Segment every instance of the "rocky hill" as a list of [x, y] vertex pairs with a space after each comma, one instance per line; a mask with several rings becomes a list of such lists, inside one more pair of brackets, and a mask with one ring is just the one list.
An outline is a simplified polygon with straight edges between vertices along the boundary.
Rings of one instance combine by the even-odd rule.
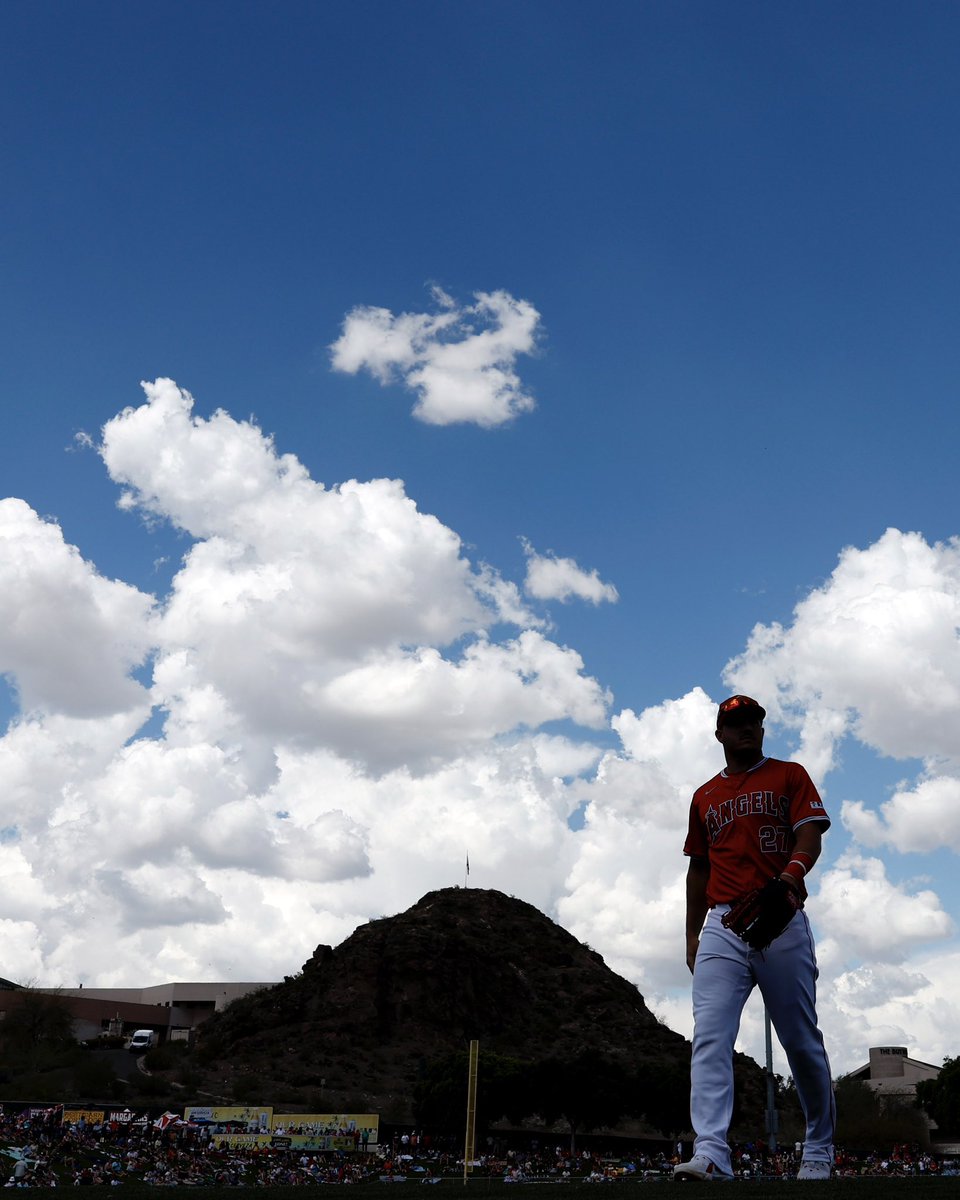
[[[599, 955], [527, 903], [491, 890], [451, 888], [429, 893], [405, 913], [365, 923], [336, 949], [321, 944], [299, 973], [276, 986], [238, 1000], [202, 1027], [199, 1052], [222, 1089], [245, 1100], [259, 1099], [322, 1111], [379, 1111], [386, 1120], [413, 1121], [416, 1085], [431, 1065], [479, 1040], [482, 1053], [533, 1062], [570, 1063], [591, 1055], [626, 1071], [689, 1076], [689, 1043], [652, 1016], [636, 987], [610, 970]], [[741, 1106], [755, 1112], [762, 1108], [762, 1078], [753, 1060], [743, 1059], [737, 1067]]]

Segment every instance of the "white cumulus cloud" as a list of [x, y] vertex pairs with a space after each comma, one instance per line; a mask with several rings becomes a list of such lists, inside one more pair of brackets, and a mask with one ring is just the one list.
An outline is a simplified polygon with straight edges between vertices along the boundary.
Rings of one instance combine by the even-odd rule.
[[550, 553], [543, 555], [536, 552], [529, 542], [524, 541], [524, 548], [527, 558], [527, 567], [524, 589], [528, 595], [541, 600], [553, 599], [565, 602], [573, 598], [583, 599], [596, 605], [602, 602], [616, 602], [619, 598], [617, 590], [612, 584], [603, 582], [596, 569], [588, 571], [578, 565], [573, 558], [558, 557]]
[[864, 802], [853, 800], [844, 803], [841, 812], [843, 823], [862, 844], [869, 846], [889, 846], [903, 852], [930, 852], [945, 846], [956, 851], [960, 850], [960, 777], [938, 775], [920, 780], [915, 786], [898, 789], [891, 799], [881, 804], [879, 812], [868, 807]]
[[892, 883], [881, 860], [864, 857], [851, 849], [820, 874], [813, 908], [822, 935], [819, 945], [820, 958], [835, 965], [865, 960], [901, 964], [918, 945], [945, 940], [956, 932], [954, 923], [936, 894], [928, 888], [910, 892], [906, 886]]
[[818, 774], [830, 769], [838, 741], [849, 732], [877, 751], [893, 757], [939, 757], [960, 763], [960, 636], [960, 539], [929, 545], [920, 534], [890, 529], [867, 549], [845, 548], [830, 578], [796, 605], [791, 626], [757, 625], [744, 652], [729, 663], [725, 677], [732, 688], [763, 697], [770, 716], [796, 725], [802, 734], [802, 759]]
[[145, 707], [145, 690], [130, 677], [131, 670], [142, 663], [150, 647], [152, 598], [121, 582], [106, 579], [82, 559], [78, 549], [66, 543], [58, 526], [42, 519], [22, 500], [11, 498], [0, 501], [0, 672], [14, 678], [23, 709], [83, 716], [98, 716]]
[[[144, 385], [145, 400], [107, 421], [97, 447], [125, 510], [181, 530], [185, 552], [168, 590], [156, 598], [105, 576], [23, 499], [0, 500], [0, 665], [19, 707], [0, 741], [0, 785], [8, 810], [0, 826], [0, 955], [11, 978], [121, 986], [184, 978], [276, 979], [296, 969], [320, 942], [337, 943], [367, 919], [405, 909], [427, 890], [462, 883], [468, 853], [473, 884], [518, 895], [554, 916], [639, 986], [651, 1008], [684, 1033], [690, 1032], [689, 979], [684, 960], [684, 838], [691, 792], [723, 764], [713, 732], [717, 702], [704, 688], [609, 716], [609, 695], [574, 648], [553, 642], [548, 625], [528, 609], [517, 584], [468, 556], [457, 533], [420, 509], [399, 480], [319, 482], [254, 424], [221, 411], [201, 418], [188, 392], [163, 379]], [[934, 1014], [955, 1019], [960, 960], [954, 916], [944, 885], [902, 876], [898, 855], [923, 855], [960, 840], [960, 672], [956, 658], [960, 579], [957, 546], [891, 530], [870, 547], [844, 550], [832, 575], [798, 604], [790, 623], [759, 625], [726, 672], [729, 687], [759, 696], [769, 710], [768, 748], [776, 755], [781, 734], [800, 732], [799, 757], [822, 785], [849, 739], [922, 766], [891, 793], [842, 795], [811, 888], [809, 911], [820, 943], [822, 1021], [837, 1072], [861, 1064], [871, 1043], [905, 1044], [928, 1062], [956, 1052]], [[385, 349], [348, 341], [355, 365], [406, 379], [439, 346], [467, 340], [463, 314], [442, 297], [438, 315], [381, 321]], [[615, 599], [612, 586], [573, 561], [529, 551], [526, 591], [537, 599]], [[762, 1054], [762, 1010], [753, 1002], [745, 1014], [741, 1047]]]
[[[278, 977], [307, 957], [319, 941], [338, 941], [369, 916], [404, 908], [426, 889], [458, 882], [468, 851], [481, 883], [523, 893], [550, 911], [574, 855], [569, 819], [580, 802], [577, 788], [602, 753], [585, 734], [606, 724], [609, 698], [575, 651], [552, 642], [520, 599], [519, 589], [487, 564], [472, 564], [454, 532], [418, 508], [398, 480], [347, 481], [325, 488], [251, 422], [237, 421], [224, 411], [200, 418], [189, 394], [163, 378], [144, 386], [146, 401], [107, 421], [97, 448], [127, 510], [181, 529], [188, 546], [167, 595], [156, 598], [104, 578], [21, 500], [1, 505], [8, 607], [0, 663], [22, 705], [0, 742], [0, 780], [11, 814], [0, 834], [0, 855], [16, 888], [0, 899], [0, 947], [9, 975], [73, 983], [83, 977], [107, 984], [178, 977]], [[554, 721], [582, 729], [576, 737], [543, 730]], [[151, 710], [160, 718], [138, 737]]]
[[534, 306], [503, 291], [475, 292], [473, 305], [458, 307], [444, 292], [433, 289], [440, 310], [432, 314], [394, 313], [382, 307], [358, 306], [344, 320], [341, 335], [330, 347], [333, 369], [353, 375], [367, 369], [383, 386], [398, 380], [417, 396], [413, 411], [416, 417], [429, 424], [473, 423], [485, 427], [496, 427], [533, 408], [534, 400], [524, 388], [515, 369], [516, 358], [534, 351], [540, 316]]

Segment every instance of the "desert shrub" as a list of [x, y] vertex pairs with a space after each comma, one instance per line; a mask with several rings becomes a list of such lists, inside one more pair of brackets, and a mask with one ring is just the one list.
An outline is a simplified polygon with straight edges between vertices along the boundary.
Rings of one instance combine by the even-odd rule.
[[186, 1042], [168, 1042], [148, 1050], [144, 1057], [144, 1064], [148, 1070], [154, 1071], [171, 1070], [178, 1066], [187, 1054], [188, 1048]]
[[257, 1074], [243, 1074], [238, 1077], [232, 1086], [233, 1095], [238, 1099], [250, 1102], [256, 1102], [262, 1099], [265, 1089], [264, 1080]]

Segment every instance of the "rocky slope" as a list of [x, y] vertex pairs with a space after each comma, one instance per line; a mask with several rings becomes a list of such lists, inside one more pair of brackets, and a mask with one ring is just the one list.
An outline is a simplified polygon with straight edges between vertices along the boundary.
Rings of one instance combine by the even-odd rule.
[[[321, 944], [299, 974], [274, 987], [240, 999], [201, 1028], [200, 1053], [222, 1088], [247, 1100], [261, 1099], [327, 1111], [379, 1111], [385, 1120], [413, 1120], [413, 1091], [426, 1066], [479, 1039], [481, 1051], [536, 1062], [544, 1059], [570, 1061], [590, 1051], [628, 1070], [645, 1069], [646, 1074], [688, 1072], [689, 1043], [652, 1016], [636, 987], [609, 969], [599, 955], [527, 903], [491, 890], [451, 888], [429, 893], [405, 913], [365, 923], [336, 949]], [[755, 1115], [762, 1107], [762, 1078], [752, 1059], [738, 1063], [738, 1087], [744, 1109]]]

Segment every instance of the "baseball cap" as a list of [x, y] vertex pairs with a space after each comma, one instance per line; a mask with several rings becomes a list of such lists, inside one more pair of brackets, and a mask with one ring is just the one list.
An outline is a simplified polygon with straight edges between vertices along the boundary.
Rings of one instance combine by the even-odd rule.
[[717, 717], [717, 725], [718, 729], [724, 724], [727, 718], [736, 715], [749, 712], [761, 721], [766, 717], [766, 710], [755, 700], [750, 697], [738, 694], [728, 698], [719, 705]]

